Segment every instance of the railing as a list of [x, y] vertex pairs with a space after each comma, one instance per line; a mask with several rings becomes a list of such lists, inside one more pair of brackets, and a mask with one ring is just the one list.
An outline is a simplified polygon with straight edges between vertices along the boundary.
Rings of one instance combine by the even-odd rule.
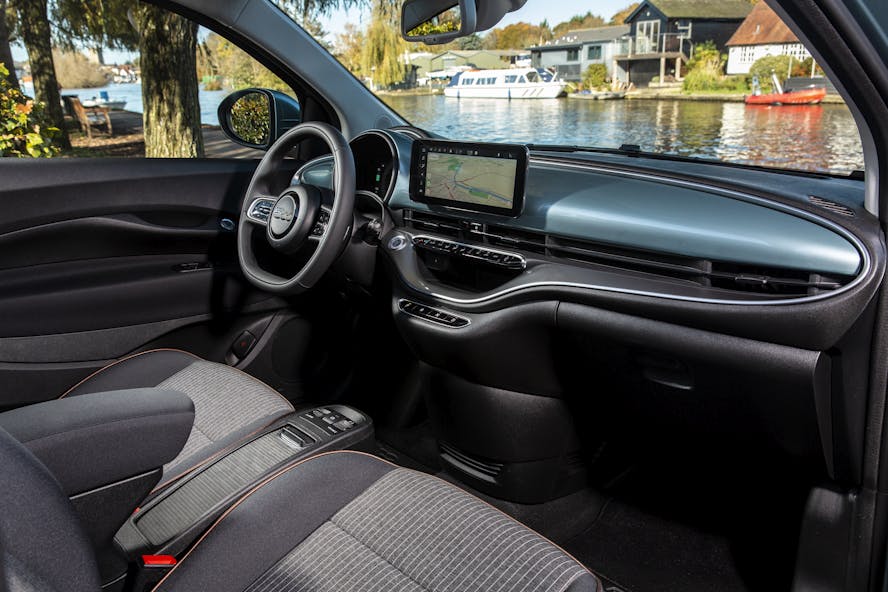
[[630, 56], [648, 54], [675, 53], [682, 53], [688, 56], [691, 51], [692, 43], [685, 33], [666, 33], [653, 38], [644, 36], [640, 37], [624, 37], [614, 41], [615, 47], [614, 56]]
[[581, 68], [579, 64], [573, 64], [571, 65], [556, 65], [555, 67], [559, 79], [564, 80], [579, 80], [581, 76]]

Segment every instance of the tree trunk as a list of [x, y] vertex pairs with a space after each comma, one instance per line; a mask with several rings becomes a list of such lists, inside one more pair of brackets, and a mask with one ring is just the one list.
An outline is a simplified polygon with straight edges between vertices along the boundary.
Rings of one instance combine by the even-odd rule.
[[203, 156], [204, 148], [201, 130], [196, 55], [197, 25], [180, 16], [154, 6], [142, 5], [138, 12], [139, 46], [143, 101], [143, 115], [146, 157], [177, 157], [190, 158]]
[[18, 87], [19, 83], [17, 78], [9, 41], [9, 31], [6, 16], [7, 4], [6, 0], [0, 0], [0, 61], [9, 71], [7, 79], [11, 86]]
[[55, 72], [52, 54], [50, 24], [48, 18], [46, 0], [18, 0], [16, 4], [18, 11], [23, 42], [27, 50], [35, 92], [35, 100], [46, 104], [46, 113], [51, 123], [60, 129], [60, 135], [54, 142], [63, 149], [70, 149], [70, 143], [65, 125], [64, 114], [61, 102], [60, 91]]

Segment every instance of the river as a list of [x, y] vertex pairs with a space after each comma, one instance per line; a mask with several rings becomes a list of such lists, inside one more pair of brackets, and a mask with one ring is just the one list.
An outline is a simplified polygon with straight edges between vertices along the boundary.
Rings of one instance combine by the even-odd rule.
[[[635, 144], [646, 150], [717, 159], [740, 163], [844, 173], [863, 168], [863, 156], [857, 128], [847, 107], [833, 104], [813, 106], [748, 107], [741, 103], [656, 100], [597, 101], [564, 99], [513, 101], [490, 99], [455, 99], [427, 95], [423, 96], [385, 96], [384, 100], [413, 124], [444, 136], [469, 141], [576, 144], [607, 147]], [[77, 94], [83, 100], [98, 95], [99, 90], [107, 90], [111, 97], [125, 99], [127, 110], [142, 112], [141, 86], [137, 84], [119, 84], [100, 89], [64, 89], [62, 94]], [[228, 91], [208, 91], [200, 90], [201, 118], [204, 124], [218, 125], [216, 108]]]

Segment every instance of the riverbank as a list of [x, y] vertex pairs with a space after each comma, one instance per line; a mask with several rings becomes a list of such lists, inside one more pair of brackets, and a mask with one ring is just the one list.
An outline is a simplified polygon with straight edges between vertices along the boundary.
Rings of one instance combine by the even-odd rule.
[[[626, 93], [626, 99], [635, 100], [647, 100], [690, 101], [732, 103], [743, 103], [748, 93], [697, 92], [687, 93], [675, 88], [666, 88], [664, 89], [638, 89]], [[845, 104], [844, 100], [838, 95], [828, 95], [823, 99], [822, 104]]]
[[[110, 111], [113, 134], [109, 136], [103, 126], [94, 127], [92, 140], [82, 133], [73, 121], [69, 121], [69, 128], [72, 147], [72, 151], [63, 153], [62, 156], [85, 157], [145, 157], [145, 152], [143, 122], [141, 113], [122, 111]], [[205, 156], [213, 158], [261, 158], [265, 152], [240, 146], [229, 140], [218, 126], [204, 124], [202, 128]]]

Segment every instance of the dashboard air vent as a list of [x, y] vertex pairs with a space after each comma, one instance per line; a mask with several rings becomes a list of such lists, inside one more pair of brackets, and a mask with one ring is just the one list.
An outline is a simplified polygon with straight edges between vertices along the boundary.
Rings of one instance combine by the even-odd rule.
[[487, 225], [485, 232], [474, 231], [473, 234], [479, 234], [483, 235], [489, 245], [507, 248], [518, 249], [531, 252], [544, 254], [546, 251], [546, 235], [530, 231], [525, 231], [513, 229], [492, 225]]
[[708, 274], [710, 266], [708, 261], [686, 257], [670, 255], [616, 247], [571, 239], [550, 237], [548, 245], [549, 251], [553, 256], [580, 262], [608, 265], [636, 271], [651, 273], [684, 279], [691, 279], [702, 282], [702, 278]]
[[766, 268], [732, 263], [714, 262], [712, 267], [711, 282], [713, 287], [731, 290], [780, 296], [807, 296], [837, 289], [846, 283], [849, 278], [834, 278], [806, 271], [775, 268]]
[[812, 195], [809, 195], [809, 202], [817, 206], [828, 210], [834, 213], [849, 217], [853, 217], [855, 214], [853, 209], [847, 206], [828, 199]]
[[405, 223], [407, 227], [418, 231], [425, 231], [432, 232], [436, 234], [459, 238], [461, 230], [459, 222], [451, 218], [428, 213], [409, 210], [405, 210], [404, 215]]

